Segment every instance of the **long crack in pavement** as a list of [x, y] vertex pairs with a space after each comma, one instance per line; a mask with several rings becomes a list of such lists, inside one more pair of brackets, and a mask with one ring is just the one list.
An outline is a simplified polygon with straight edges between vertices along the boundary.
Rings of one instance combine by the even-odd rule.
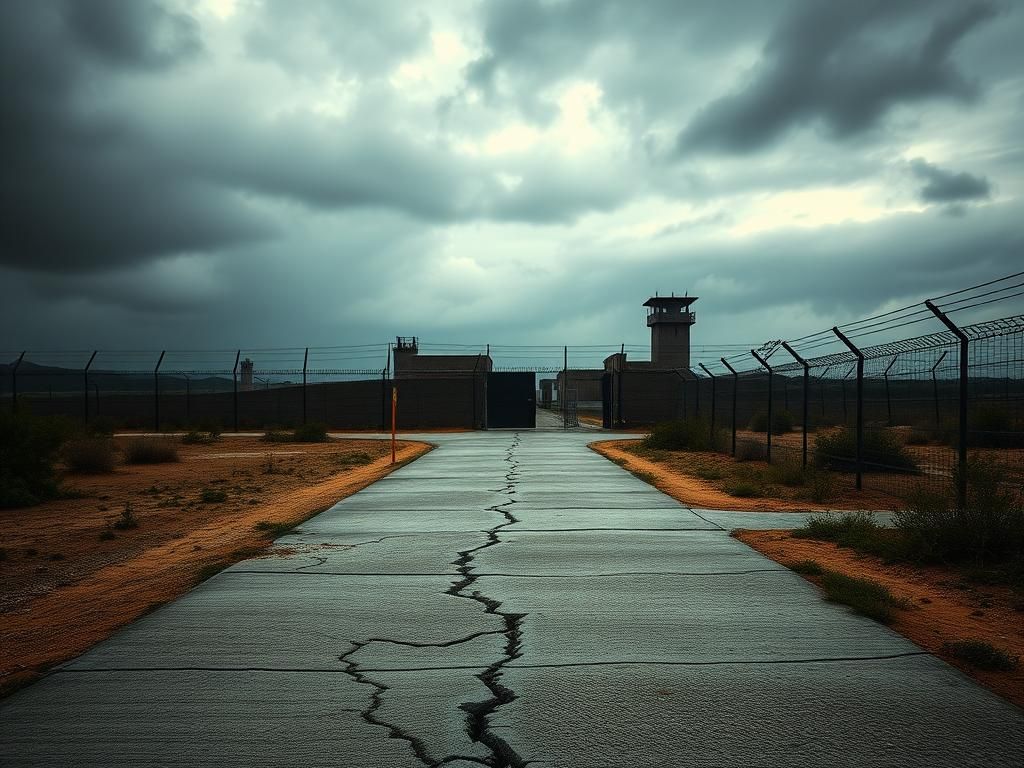
[[[475, 601], [483, 605], [486, 613], [502, 617], [505, 629], [478, 632], [456, 640], [439, 643], [418, 643], [393, 639], [375, 638], [352, 642], [352, 647], [338, 658], [347, 666], [344, 671], [359, 683], [374, 687], [368, 707], [360, 713], [363, 720], [374, 725], [387, 728], [391, 737], [408, 742], [416, 757], [427, 766], [440, 766], [457, 761], [463, 761], [500, 768], [524, 768], [528, 763], [505, 741], [490, 729], [490, 717], [499, 707], [516, 699], [515, 693], [501, 682], [503, 668], [521, 655], [522, 632], [521, 625], [525, 614], [502, 612], [500, 601], [488, 597], [477, 590], [468, 591], [477, 580], [473, 564], [476, 553], [501, 543], [499, 531], [519, 522], [509, 509], [516, 501], [511, 498], [506, 502], [488, 507], [487, 511], [499, 513], [505, 518], [504, 522], [486, 531], [487, 541], [480, 546], [458, 552], [459, 557], [452, 563], [461, 577], [446, 592], [450, 595]], [[467, 713], [466, 731], [472, 740], [486, 746], [492, 752], [489, 760], [469, 756], [451, 755], [438, 759], [431, 757], [424, 742], [395, 724], [377, 717], [387, 686], [368, 677], [350, 657], [373, 642], [420, 648], [428, 647], [447, 648], [484, 636], [503, 633], [506, 637], [503, 657], [497, 660], [477, 676], [493, 695], [484, 701], [462, 703], [459, 707]], [[494, 491], [514, 496], [519, 481], [518, 464], [514, 455], [522, 440], [519, 433], [515, 433], [503, 459], [509, 464], [505, 486]]]

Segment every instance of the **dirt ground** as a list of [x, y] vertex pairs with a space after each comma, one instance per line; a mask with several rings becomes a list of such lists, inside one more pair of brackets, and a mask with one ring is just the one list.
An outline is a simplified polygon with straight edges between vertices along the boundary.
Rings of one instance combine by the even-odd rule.
[[[66, 475], [64, 485], [82, 497], [52, 501], [32, 508], [5, 511], [0, 534], [0, 634], [3, 638], [0, 691], [12, 690], [51, 666], [78, 655], [126, 623], [181, 594], [222, 566], [265, 552], [274, 534], [255, 529], [258, 523], [294, 525], [327, 508], [431, 449], [427, 443], [399, 441], [395, 467], [390, 464], [390, 444], [373, 440], [333, 440], [327, 443], [265, 443], [254, 437], [228, 437], [208, 445], [178, 445], [180, 462], [152, 465], [119, 466], [112, 475]], [[113, 527], [129, 504], [139, 527], [123, 531]], [[203, 502], [203, 491], [224, 491], [224, 502]]]
[[[639, 440], [624, 441], [601, 441], [591, 444], [592, 449], [634, 473], [647, 474], [657, 488], [683, 503], [697, 508], [745, 511], [796, 511], [838, 509], [865, 509], [882, 510], [899, 508], [900, 500], [892, 495], [869, 489], [856, 492], [849, 483], [836, 483], [836, 496], [826, 503], [818, 503], [801, 496], [801, 489], [790, 489], [783, 486], [771, 486], [772, 496], [742, 498], [727, 493], [723, 488], [725, 480], [707, 480], [697, 476], [696, 472], [715, 468], [725, 476], [736, 467], [737, 462], [728, 455], [710, 452], [663, 452], [665, 461], [654, 461], [640, 457], [624, 449], [638, 444]], [[750, 461], [742, 464], [752, 470], [765, 470], [768, 465], [762, 461]]]
[[739, 531], [737, 538], [777, 562], [788, 565], [805, 560], [814, 560], [824, 568], [852, 576], [870, 579], [886, 586], [897, 599], [906, 599], [913, 608], [896, 610], [892, 628], [918, 645], [964, 671], [987, 687], [1020, 706], [1024, 706], [1024, 667], [1011, 672], [1000, 672], [976, 670], [943, 650], [943, 643], [964, 640], [981, 640], [1024, 659], [1024, 606], [1019, 595], [1007, 587], [973, 584], [966, 581], [954, 568], [920, 567], [902, 564], [886, 564], [875, 556], [862, 555], [829, 542], [793, 538], [788, 531]]

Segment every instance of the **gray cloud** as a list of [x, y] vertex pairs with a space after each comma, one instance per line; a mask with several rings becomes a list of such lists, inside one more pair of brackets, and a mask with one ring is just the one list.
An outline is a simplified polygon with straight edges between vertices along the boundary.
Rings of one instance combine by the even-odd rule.
[[[750, 152], [766, 146], [794, 126], [820, 122], [835, 137], [844, 138], [867, 131], [894, 105], [939, 97], [969, 100], [977, 93], [977, 86], [957, 69], [950, 57], [956, 44], [975, 27], [995, 14], [995, 8], [989, 1], [955, 5], [946, 15], [930, 20], [932, 5], [911, 1], [878, 0], [858, 3], [805, 2], [777, 28], [765, 48], [763, 60], [752, 74], [750, 82], [738, 93], [715, 100], [700, 110], [678, 138], [678, 149], [683, 154], [706, 150]], [[918, 31], [930, 21], [926, 34]], [[901, 34], [892, 35], [895, 26]]]
[[75, 38], [85, 49], [114, 65], [159, 68], [169, 66], [198, 54], [203, 48], [198, 22], [188, 14], [169, 9], [157, 2], [139, 2], [135, 0], [91, 0], [84, 2], [66, 0], [61, 12]]
[[919, 179], [927, 183], [919, 191], [920, 198], [926, 202], [953, 203], [968, 200], [987, 199], [990, 195], [990, 185], [987, 179], [964, 172], [955, 172], [943, 169], [920, 158], [916, 158], [910, 162], [910, 170]]

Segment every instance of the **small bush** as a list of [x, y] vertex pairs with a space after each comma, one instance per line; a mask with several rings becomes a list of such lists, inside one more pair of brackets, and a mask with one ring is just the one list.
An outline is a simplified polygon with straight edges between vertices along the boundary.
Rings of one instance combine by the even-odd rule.
[[696, 419], [692, 420], [678, 420], [660, 423], [654, 426], [651, 433], [641, 442], [643, 448], [649, 450], [674, 450], [707, 451], [713, 450], [713, 442], [709, 424], [703, 420]]
[[889, 623], [893, 620], [892, 609], [900, 604], [885, 586], [871, 580], [853, 577], [826, 570], [821, 576], [821, 584], [829, 601], [849, 605], [855, 612], [883, 623]]
[[956, 477], [951, 487], [944, 491], [918, 489], [909, 499], [908, 507], [896, 513], [894, 523], [902, 538], [906, 557], [920, 561], [962, 562], [971, 560], [976, 563], [1009, 562], [1020, 563], [1024, 557], [1024, 507], [1014, 495], [1001, 486], [1004, 470], [997, 462], [973, 455], [967, 465], [967, 504], [961, 509], [956, 502]]
[[292, 433], [278, 430], [271, 430], [264, 433], [264, 434], [260, 439], [265, 442], [271, 442], [275, 443], [288, 442], [292, 442]]
[[787, 460], [774, 463], [768, 468], [768, 475], [771, 482], [790, 487], [799, 487], [806, 484], [808, 473], [799, 461]]
[[265, 533], [271, 538], [275, 539], [288, 533], [295, 527], [294, 524], [280, 522], [260, 521], [253, 527], [260, 532]]
[[211, 444], [219, 440], [219, 433], [215, 434], [210, 432], [201, 432], [196, 430], [192, 430], [187, 433], [181, 438], [181, 442], [186, 445], [207, 444]]
[[723, 488], [728, 494], [738, 498], [747, 498], [758, 497], [764, 495], [763, 489], [752, 481], [746, 480], [738, 480], [727, 483]]
[[[865, 429], [863, 437], [863, 471], [890, 471], [917, 472], [917, 465], [912, 456], [905, 451], [897, 434], [885, 429], [869, 430]], [[843, 427], [836, 430], [818, 435], [815, 442], [815, 463], [819, 466], [830, 469], [844, 471], [853, 471], [856, 466], [856, 430], [847, 427]]]
[[[772, 434], [776, 435], [789, 433], [793, 429], [794, 421], [792, 414], [785, 410], [773, 410], [772, 417]], [[748, 427], [751, 431], [763, 433], [767, 433], [768, 429], [768, 415], [766, 411], [758, 411], [752, 418]]]
[[791, 570], [802, 574], [819, 576], [823, 574], [824, 570], [820, 564], [813, 560], [808, 559], [802, 561], [794, 562], [789, 566]]
[[29, 414], [12, 414], [4, 410], [0, 414], [0, 508], [12, 508], [30, 506], [59, 495], [59, 488], [55, 478], [55, 464], [61, 446], [71, 431], [70, 425], [61, 419], [33, 417]]
[[953, 656], [981, 670], [998, 671], [1012, 671], [1017, 669], [1019, 665], [1019, 657], [1011, 654], [1002, 649], [997, 648], [986, 642], [975, 640], [966, 640], [962, 641], [948, 642], [943, 645], [943, 650]]
[[892, 536], [876, 522], [871, 514], [861, 511], [838, 514], [828, 512], [810, 517], [805, 525], [792, 531], [792, 537], [836, 542], [839, 546], [852, 548], [860, 551], [887, 557], [893, 557], [893, 545]]
[[822, 470], [814, 467], [808, 467], [806, 475], [807, 498], [817, 503], [826, 503], [835, 499], [838, 494], [835, 478], [826, 470]]
[[200, 500], [204, 503], [220, 503], [227, 500], [227, 494], [224, 490], [207, 488], [202, 490], [200, 496]]
[[137, 528], [139, 524], [137, 519], [134, 514], [133, 508], [130, 502], [126, 502], [119, 518], [111, 524], [112, 528], [119, 530], [127, 530]]
[[760, 461], [766, 460], [767, 456], [767, 450], [766, 445], [758, 441], [750, 440], [738, 440], [736, 446], [735, 459], [737, 462]]
[[111, 526], [108, 525], [108, 527], [101, 531], [98, 538], [102, 541], [112, 540], [116, 538], [116, 536]]
[[128, 440], [123, 447], [125, 462], [133, 465], [167, 463], [180, 461], [176, 445], [170, 439], [158, 437], [143, 437]]
[[328, 438], [326, 426], [319, 423], [309, 423], [298, 427], [294, 430], [293, 439], [296, 442], [310, 443], [323, 442], [327, 442]]
[[84, 437], [70, 440], [64, 445], [62, 453], [65, 464], [70, 471], [86, 474], [105, 474], [113, 472], [115, 467], [115, 452], [111, 439], [103, 437]]
[[355, 451], [355, 452], [339, 454], [336, 458], [337, 463], [345, 467], [349, 467], [362, 466], [373, 462], [376, 458], [369, 453], [364, 451]]

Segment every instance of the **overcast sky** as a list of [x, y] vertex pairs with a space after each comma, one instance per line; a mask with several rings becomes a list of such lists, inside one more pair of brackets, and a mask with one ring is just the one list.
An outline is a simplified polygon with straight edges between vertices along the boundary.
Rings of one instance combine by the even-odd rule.
[[1024, 3], [878, 0], [804, 2], [645, 0], [366, 1], [320, 0], [27, 0], [0, 3], [1, 173], [0, 348], [161, 348], [320, 345], [386, 341], [398, 333], [437, 342], [560, 344], [646, 343], [642, 302], [656, 291], [698, 294], [694, 344], [789, 338], [1021, 269], [1024, 247]]

